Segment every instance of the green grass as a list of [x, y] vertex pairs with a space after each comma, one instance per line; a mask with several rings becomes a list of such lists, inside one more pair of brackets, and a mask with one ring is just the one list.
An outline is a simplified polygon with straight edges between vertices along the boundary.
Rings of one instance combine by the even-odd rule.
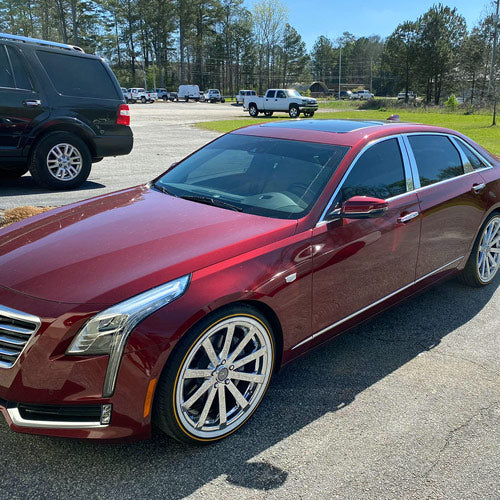
[[[365, 119], [369, 120], [378, 119], [385, 119], [392, 114], [399, 114], [401, 121], [428, 124], [457, 130], [480, 144], [492, 153], [500, 156], [500, 126], [491, 127], [492, 116], [488, 114], [469, 115], [430, 111], [422, 109], [407, 111], [399, 109], [388, 109], [384, 111], [371, 111], [355, 110], [331, 112], [321, 112], [314, 115], [319, 119]], [[287, 115], [281, 114], [269, 119], [263, 118], [245, 118], [197, 123], [198, 128], [224, 133], [244, 126], [266, 122], [290, 119]]]

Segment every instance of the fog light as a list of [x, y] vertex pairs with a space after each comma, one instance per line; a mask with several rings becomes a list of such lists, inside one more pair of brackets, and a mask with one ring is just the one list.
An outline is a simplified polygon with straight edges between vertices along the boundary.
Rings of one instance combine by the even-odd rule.
[[103, 425], [109, 424], [111, 420], [112, 406], [112, 404], [103, 404], [101, 408], [101, 412], [100, 423]]

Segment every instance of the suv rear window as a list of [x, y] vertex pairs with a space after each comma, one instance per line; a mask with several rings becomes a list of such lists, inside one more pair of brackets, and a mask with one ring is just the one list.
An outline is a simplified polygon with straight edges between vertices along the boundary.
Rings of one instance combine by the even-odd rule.
[[38, 50], [37, 54], [55, 88], [60, 94], [68, 96], [107, 99], [121, 99], [108, 72], [100, 60], [79, 56], [70, 55]]

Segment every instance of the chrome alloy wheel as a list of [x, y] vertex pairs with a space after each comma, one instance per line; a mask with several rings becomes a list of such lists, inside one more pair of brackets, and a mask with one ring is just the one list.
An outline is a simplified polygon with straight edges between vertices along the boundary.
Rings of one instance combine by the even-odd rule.
[[272, 372], [274, 348], [271, 335], [263, 323], [252, 317], [244, 315], [236, 315], [222, 320], [211, 327], [198, 339], [189, 352], [181, 366], [175, 385], [175, 409], [181, 424], [187, 432], [195, 437], [208, 440], [219, 438], [230, 433], [242, 424], [253, 412], [260, 402], [266, 390]]
[[479, 279], [484, 283], [490, 282], [494, 277], [498, 270], [500, 262], [500, 217], [498, 216], [492, 218], [484, 230], [479, 245], [477, 255], [477, 271]]
[[79, 150], [73, 145], [66, 143], [60, 143], [52, 147], [47, 155], [46, 161], [48, 170], [52, 176], [61, 181], [70, 181], [77, 177], [82, 168], [83, 162], [82, 156]]

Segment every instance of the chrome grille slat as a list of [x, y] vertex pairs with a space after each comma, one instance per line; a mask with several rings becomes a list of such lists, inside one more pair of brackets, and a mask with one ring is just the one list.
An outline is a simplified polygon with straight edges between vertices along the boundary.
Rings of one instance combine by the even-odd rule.
[[0, 332], [14, 333], [23, 335], [27, 335], [31, 336], [32, 332], [32, 329], [27, 328], [23, 328], [12, 324], [8, 324], [0, 323]]
[[0, 368], [9, 368], [13, 366], [31, 339], [41, 326], [41, 320], [36, 316], [4, 306], [0, 305]]

